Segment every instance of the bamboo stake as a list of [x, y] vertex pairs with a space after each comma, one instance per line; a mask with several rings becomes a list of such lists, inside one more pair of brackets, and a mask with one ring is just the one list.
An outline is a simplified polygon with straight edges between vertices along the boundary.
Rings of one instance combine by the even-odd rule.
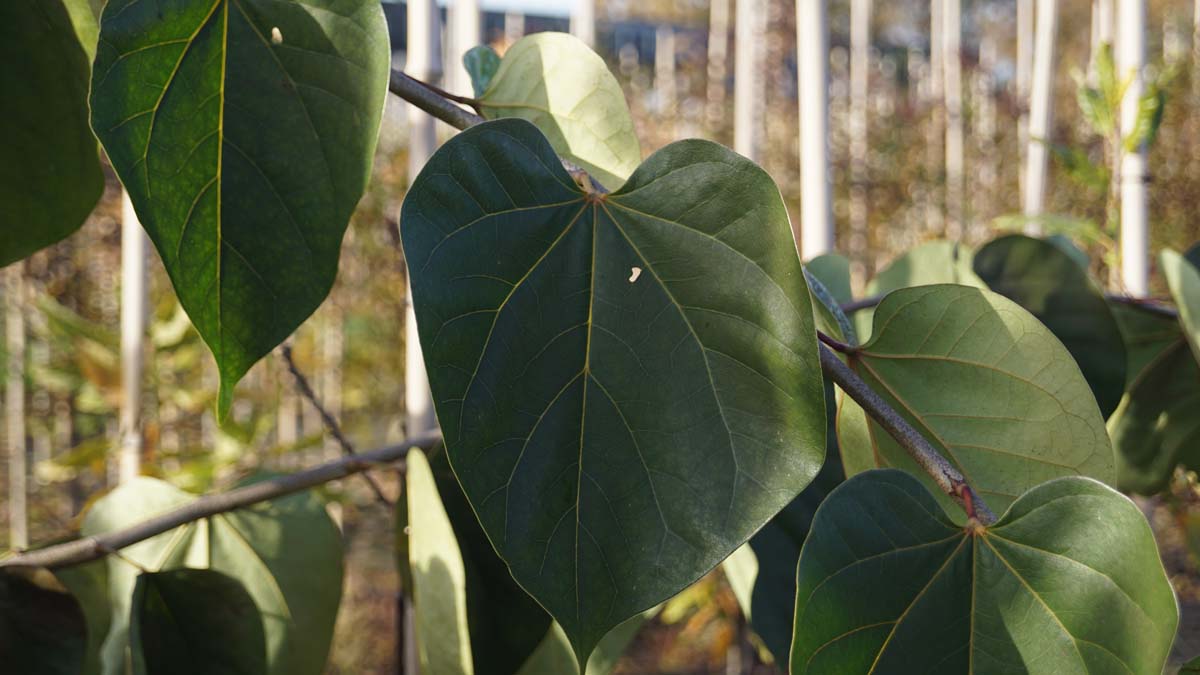
[[799, 100], [800, 152], [802, 207], [800, 250], [802, 257], [807, 260], [833, 250], [834, 246], [829, 158], [829, 122], [828, 111], [829, 43], [826, 0], [798, 0], [796, 6]]

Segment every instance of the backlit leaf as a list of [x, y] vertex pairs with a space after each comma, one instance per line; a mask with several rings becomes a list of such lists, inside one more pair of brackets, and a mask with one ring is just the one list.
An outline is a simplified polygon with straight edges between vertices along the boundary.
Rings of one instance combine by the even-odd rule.
[[[1113, 485], [1116, 477], [1113, 451], [1094, 397], [1074, 360], [1063, 346], [1036, 318], [1000, 294], [964, 286], [936, 285], [901, 290], [888, 295], [875, 311], [874, 338], [849, 357], [848, 364], [883, 398], [910, 421], [948, 460], [955, 464], [990, 507], [998, 513], [1031, 487], [1057, 477], [1083, 474]], [[870, 445], [852, 444], [842, 436], [841, 452], [859, 457], [846, 465], [904, 468], [938, 489], [895, 440], [873, 422], [869, 423]], [[962, 510], [938, 490], [938, 498], [956, 517]], [[848, 421], [843, 412], [838, 427]]]
[[776, 186], [759, 167], [716, 144], [696, 140], [672, 144], [648, 159], [619, 191], [604, 195], [582, 191], [562, 168], [551, 146], [529, 122], [502, 119], [469, 129], [443, 146], [425, 167], [406, 198], [400, 220], [421, 340], [449, 459], [486, 532], [520, 584], [564, 627], [582, 663], [611, 627], [677, 593], [712, 568], [795, 497], [817, 473], [824, 453], [824, 405], [810, 301], [785, 210]]
[[[266, 641], [268, 672], [272, 675], [317, 675], [323, 672], [341, 594], [342, 566], [341, 536], [319, 499], [306, 492], [190, 523], [123, 549], [121, 554], [151, 572], [188, 568], [212, 569], [237, 579], [247, 590], [261, 612]], [[139, 477], [121, 486], [96, 502], [86, 514], [81, 534], [91, 536], [129, 526], [192, 501], [196, 497], [155, 478]], [[121, 558], [107, 558], [112, 621], [102, 655], [105, 675], [125, 675], [130, 609], [138, 570]]]
[[157, 2], [110, 0], [104, 11], [91, 91], [92, 123], [159, 254], [185, 310], [216, 358], [221, 386], [218, 408], [223, 418], [232, 400], [232, 388], [251, 366], [293, 332], [325, 298], [335, 278], [343, 233], [369, 178], [387, 85], [390, 59], [386, 27], [379, 3], [368, 0], [219, 0]]
[[[987, 285], [975, 275], [972, 267], [973, 249], [959, 243], [943, 240], [934, 240], [914, 247], [893, 260], [868, 283], [865, 293], [866, 297], [880, 297], [898, 289], [935, 284], [959, 284], [983, 288]], [[855, 313], [853, 317], [860, 342], [866, 342], [871, 335], [873, 308], [866, 308]]]
[[610, 190], [618, 188], [640, 164], [642, 156], [630, 113], [619, 84], [600, 57], [576, 37], [563, 33], [546, 32], [525, 36], [508, 48], [486, 90], [479, 98], [486, 118], [516, 117], [528, 120], [540, 129], [558, 154], [576, 163]]

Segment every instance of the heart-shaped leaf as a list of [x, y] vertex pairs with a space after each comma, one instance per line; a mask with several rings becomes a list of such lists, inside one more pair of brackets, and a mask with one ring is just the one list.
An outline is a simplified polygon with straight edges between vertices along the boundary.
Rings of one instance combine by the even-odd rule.
[[7, 0], [0, 4], [0, 59], [8, 65], [0, 76], [0, 202], [0, 267], [20, 259], [71, 234], [81, 226], [102, 194], [104, 183], [95, 140], [89, 127], [87, 102], [89, 59], [62, 0]]
[[92, 123], [159, 254], [185, 310], [217, 360], [221, 389], [218, 408], [223, 418], [231, 401], [233, 387], [251, 366], [291, 334], [325, 298], [335, 278], [343, 233], [368, 180], [386, 92], [390, 59], [386, 25], [379, 3], [368, 0], [225, 0], [159, 3], [111, 0], [104, 10], [91, 91]]
[[824, 406], [810, 301], [782, 199], [770, 178], [754, 164], [711, 142], [689, 141], [672, 144], [647, 160], [618, 193], [598, 194], [578, 188], [538, 129], [523, 120], [499, 120], [468, 129], [443, 146], [427, 164], [404, 201], [401, 226], [422, 346], [450, 461], [490, 540], [520, 582], [562, 625], [582, 663], [609, 629], [678, 592], [718, 563], [795, 497], [818, 472], [824, 452]]
[[861, 473], [835, 490], [820, 508], [800, 559], [791, 671], [794, 675], [836, 673], [973, 673], [977, 675], [1036, 674], [1161, 673], [1175, 635], [1179, 611], [1149, 526], [1137, 507], [1119, 493], [1091, 479], [1072, 477], [1050, 481], [1022, 495], [993, 526], [961, 528], [948, 520], [929, 491], [907, 473], [886, 470]]
[[[554, 622], [538, 647], [517, 673], [517, 675], [578, 675], [580, 671], [570, 641], [559, 624]], [[652, 608], [625, 621], [610, 631], [597, 645], [587, 662], [586, 675], [607, 675], [613, 671], [621, 657], [644, 624], [657, 612], [658, 608]]]
[[0, 654], [5, 672], [45, 675], [78, 675], [84, 668], [87, 639], [86, 625], [81, 606], [71, 594], [62, 588], [48, 570], [21, 570], [0, 573]]
[[1094, 394], [1103, 416], [1108, 417], [1120, 402], [1126, 379], [1126, 355], [1120, 328], [1101, 292], [1088, 277], [1086, 271], [1060, 247], [1046, 241], [1016, 234], [994, 239], [974, 255], [974, 271], [993, 290], [1013, 300], [1034, 315], [1062, 341], [1077, 363]]
[[266, 675], [267, 669], [263, 623], [257, 606], [243, 585], [236, 579], [213, 570], [184, 568], [139, 575], [133, 592], [130, 625], [130, 645], [135, 675], [208, 675], [215, 673], [234, 675]]
[[642, 156], [630, 113], [620, 86], [602, 59], [583, 42], [570, 34], [546, 32], [525, 36], [509, 47], [479, 100], [486, 118], [516, 117], [528, 120], [539, 128], [559, 154], [580, 166], [610, 190], [619, 187], [640, 164]]
[[[1018, 305], [997, 293], [963, 286], [935, 285], [900, 290], [889, 294], [875, 310], [873, 339], [847, 359], [851, 367], [961, 471], [979, 494], [997, 513], [1033, 486], [1060, 476], [1085, 475], [1110, 484], [1116, 482], [1114, 453], [1093, 396], [1077, 365], [1059, 340], [1044, 325]], [[841, 425], [862, 424], [854, 409], [839, 413], [840, 444], [847, 468], [871, 466], [904, 468], [938, 489], [895, 440], [871, 421], [865, 434], [855, 429], [843, 435]], [[961, 514], [961, 509], [938, 490], [938, 498], [952, 514]]]
[[[270, 675], [316, 675], [323, 672], [341, 594], [342, 564], [341, 536], [319, 499], [307, 492], [190, 523], [121, 550], [123, 559], [109, 557], [107, 580], [112, 619], [101, 655], [106, 675], [125, 674], [130, 610], [138, 571], [127, 559], [154, 573], [183, 567], [210, 569], [229, 575], [243, 584], [262, 614], [268, 667]], [[126, 527], [190, 502], [196, 497], [155, 478], [141, 477], [124, 484], [94, 503], [83, 521], [82, 535], [90, 536]]]

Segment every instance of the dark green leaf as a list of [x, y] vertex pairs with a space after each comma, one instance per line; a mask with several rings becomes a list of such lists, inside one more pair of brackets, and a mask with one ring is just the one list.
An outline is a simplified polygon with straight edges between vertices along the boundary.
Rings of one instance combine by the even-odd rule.
[[1178, 625], [1178, 609], [1149, 525], [1135, 505], [1116, 491], [1090, 479], [1070, 477], [1047, 482], [1022, 495], [993, 527], [960, 528], [946, 518], [933, 497], [912, 476], [896, 471], [873, 471], [856, 476], [835, 490], [820, 508], [800, 559], [791, 673], [795, 675], [837, 673], [945, 673], [1061, 675], [1067, 673], [1161, 673]]
[[71, 593], [79, 604], [85, 620], [87, 641], [82, 670], [77, 671], [87, 675], [100, 675], [103, 669], [100, 656], [102, 642], [108, 634], [112, 619], [109, 601], [108, 574], [106, 561], [102, 559], [96, 561], [57, 570], [54, 575]]
[[826, 381], [827, 428], [827, 451], [824, 465], [812, 483], [794, 500], [770, 521], [745, 545], [725, 562], [724, 568], [730, 584], [753, 628], [779, 664], [786, 664], [789, 658], [795, 614], [796, 570], [802, 547], [817, 509], [824, 500], [845, 478], [837, 443], [834, 385]]
[[[910, 421], [945, 457], [958, 467], [984, 500], [998, 513], [1033, 486], [1060, 476], [1084, 475], [1115, 484], [1115, 457], [1099, 411], [1082, 373], [1060, 341], [1033, 316], [1007, 298], [993, 292], [961, 286], [937, 285], [899, 290], [888, 295], [875, 311], [875, 336], [849, 358], [848, 363], [883, 398]], [[902, 467], [938, 489], [900, 445], [872, 420], [866, 434], [871, 442], [853, 444], [843, 433], [840, 448], [848, 467]], [[939, 490], [938, 497], [951, 514], [960, 515], [962, 510]], [[838, 425], [850, 424], [851, 402], [846, 399]], [[855, 441], [865, 434], [853, 431]]]
[[217, 360], [221, 389], [218, 408], [223, 418], [230, 405], [233, 387], [251, 366], [286, 338], [324, 300], [335, 278], [343, 233], [369, 177], [386, 92], [390, 59], [386, 26], [377, 0], [223, 0], [159, 3], [111, 0], [104, 10], [91, 94], [93, 125], [161, 257], [182, 304]]
[[490, 119], [513, 117], [526, 119], [538, 127], [559, 154], [577, 164], [610, 190], [621, 186], [641, 161], [642, 156], [632, 119], [620, 85], [600, 57], [576, 37], [563, 33], [545, 32], [525, 36], [508, 49], [486, 91], [479, 96], [484, 116]]
[[1087, 276], [1086, 270], [1054, 244], [1015, 233], [995, 239], [980, 249], [974, 256], [974, 271], [993, 290], [1013, 300], [1035, 316], [1061, 340], [1079, 366], [1093, 393], [1104, 417], [1109, 416], [1121, 400], [1126, 378], [1126, 355], [1121, 331], [1101, 292]]
[[[262, 613], [268, 667], [271, 675], [316, 675], [323, 672], [341, 594], [342, 568], [341, 536], [319, 499], [306, 492], [188, 524], [123, 549], [123, 556], [152, 572], [190, 567], [211, 569], [229, 575], [243, 584]], [[192, 501], [195, 497], [164, 482], [142, 476], [123, 485], [96, 502], [86, 514], [81, 534], [89, 536], [126, 527]], [[127, 672], [128, 620], [138, 570], [123, 560], [110, 557], [107, 562], [112, 622], [102, 656], [105, 675], [123, 675]]]
[[84, 668], [87, 639], [87, 630], [82, 610], [75, 598], [60, 586], [51, 573], [45, 570], [32, 570], [0, 573], [0, 661], [5, 673], [47, 675], [78, 675]]
[[1196, 268], [1200, 269], [1200, 243], [1195, 244], [1184, 253], [1184, 258]]
[[205, 569], [177, 569], [138, 575], [133, 595], [130, 625], [130, 647], [133, 655], [134, 675], [265, 675], [267, 671], [264, 628], [258, 608], [245, 588], [238, 580], [221, 573]]
[[1186, 459], [1193, 468], [1200, 467], [1200, 389], [1200, 368], [1183, 338], [1179, 336], [1175, 342], [1157, 355], [1131, 382], [1125, 397], [1109, 421], [1108, 426], [1118, 460], [1118, 486], [1123, 491], [1151, 495], [1167, 487], [1177, 463]]
[[1147, 311], [1131, 304], [1120, 302], [1110, 302], [1110, 309], [1120, 328], [1124, 340], [1127, 360], [1127, 389], [1144, 369], [1148, 365], [1162, 352], [1176, 342], [1183, 339], [1183, 334], [1177, 319]]
[[811, 306], [783, 202], [770, 178], [754, 164], [711, 142], [675, 142], [648, 159], [619, 191], [607, 196], [582, 192], [562, 168], [552, 148], [531, 123], [502, 119], [473, 127], [444, 145], [422, 171], [404, 203], [400, 224], [412, 278], [418, 329], [450, 461], [488, 536], [518, 580], [562, 625], [582, 663], [611, 627], [677, 593], [712, 568], [795, 497], [817, 473], [824, 453], [824, 409]]
[[500, 66], [501, 60], [495, 51], [488, 45], [480, 45], [472, 48], [463, 55], [463, 65], [471, 79], [474, 96], [479, 98], [485, 92]]
[[102, 194], [104, 183], [95, 140], [88, 125], [87, 97], [89, 69], [88, 58], [62, 0], [6, 0], [0, 4], [0, 60], [9, 65], [0, 72], [0, 194], [0, 267], [18, 260], [73, 233], [81, 226]]

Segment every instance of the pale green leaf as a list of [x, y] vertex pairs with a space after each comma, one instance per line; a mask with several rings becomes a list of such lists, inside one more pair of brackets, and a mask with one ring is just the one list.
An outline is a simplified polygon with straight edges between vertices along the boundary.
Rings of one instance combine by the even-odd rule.
[[474, 671], [467, 616], [466, 577], [462, 556], [452, 526], [440, 499], [434, 477], [424, 453], [419, 449], [413, 449], [406, 456], [406, 478], [409, 521], [408, 553], [412, 580], [411, 594], [415, 615], [414, 629], [422, 672], [450, 675], [473, 675]]
[[1178, 310], [1180, 324], [1196, 358], [1200, 360], [1200, 270], [1183, 256], [1171, 249], [1164, 249], [1160, 255], [1160, 266]]
[[[1099, 409], [1083, 375], [1061, 342], [1036, 318], [1005, 297], [989, 291], [962, 286], [938, 285], [900, 290], [888, 295], [875, 311], [874, 337], [847, 360], [851, 367], [959, 469], [987, 504], [998, 513], [1032, 486], [1062, 476], [1085, 475], [1113, 485], [1116, 479], [1114, 454]], [[859, 455], [846, 465], [903, 468], [938, 489], [905, 450], [873, 421], [869, 423], [870, 445], [842, 445], [843, 456]], [[938, 490], [938, 498], [950, 512], [960, 516], [962, 510]]]
[[[243, 584], [262, 614], [270, 675], [316, 675], [323, 672], [341, 594], [342, 567], [341, 535], [325, 511], [323, 503], [312, 494], [302, 493], [191, 523], [122, 549], [123, 558], [107, 558], [109, 598], [112, 620], [102, 651], [105, 675], [125, 675], [127, 664], [129, 619], [137, 569], [124, 559], [132, 560], [151, 572], [184, 568], [211, 569], [229, 575]], [[157, 479], [138, 477], [98, 500], [87, 512], [81, 532], [88, 537], [129, 526], [192, 501], [196, 497]]]
[[630, 113], [619, 84], [602, 59], [581, 41], [570, 34], [546, 32], [525, 36], [507, 50], [487, 89], [479, 98], [486, 118], [517, 117], [530, 121], [542, 131], [558, 154], [580, 166], [611, 191], [620, 187], [641, 162], [642, 156]]

